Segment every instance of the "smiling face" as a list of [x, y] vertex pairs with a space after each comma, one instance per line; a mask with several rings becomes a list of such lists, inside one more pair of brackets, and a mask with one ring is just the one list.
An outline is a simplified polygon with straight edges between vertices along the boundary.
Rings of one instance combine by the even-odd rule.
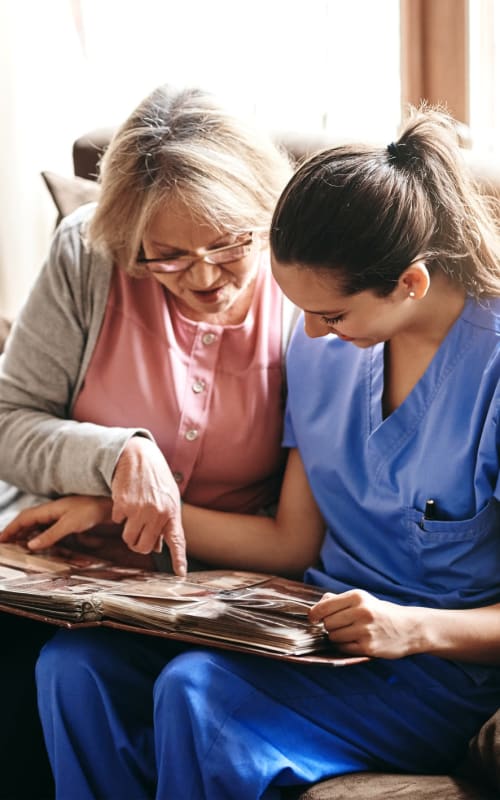
[[[192, 320], [215, 322], [219, 324], [235, 324], [244, 318], [249, 308], [260, 259], [259, 238], [254, 236], [255, 241], [245, 256], [234, 262], [222, 264], [211, 264], [194, 256], [190, 266], [182, 271], [167, 273], [151, 272], [152, 276], [170, 292], [182, 313]], [[168, 203], [154, 215], [143, 238], [143, 248], [146, 258], [172, 260], [199, 250], [205, 252], [238, 242], [240, 238], [231, 233], [222, 233], [208, 222], [202, 225], [194, 220], [181, 203]], [[249, 231], [242, 231], [243, 236]]]
[[372, 289], [349, 295], [342, 292], [340, 281], [335, 276], [335, 270], [330, 273], [288, 265], [283, 265], [272, 259], [273, 275], [283, 291], [293, 303], [304, 310], [304, 330], [312, 338], [321, 337], [331, 333], [361, 348], [365, 348], [390, 339], [414, 323], [414, 305], [411, 301], [405, 273], [391, 295], [380, 297]]

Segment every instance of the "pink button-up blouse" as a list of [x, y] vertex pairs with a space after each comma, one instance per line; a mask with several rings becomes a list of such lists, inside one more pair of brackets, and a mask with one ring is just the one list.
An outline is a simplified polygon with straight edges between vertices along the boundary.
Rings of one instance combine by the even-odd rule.
[[282, 300], [280, 291], [272, 276], [267, 254], [263, 254], [250, 309], [244, 321], [237, 325], [223, 326], [189, 320], [179, 312], [172, 296], [153, 278], [134, 279], [118, 268], [114, 271], [103, 325], [82, 387], [73, 409], [73, 419], [109, 426], [142, 427], [149, 430], [163, 453], [187, 502], [220, 510], [254, 512], [276, 501], [283, 458], [281, 445], [283, 402], [281, 339]]

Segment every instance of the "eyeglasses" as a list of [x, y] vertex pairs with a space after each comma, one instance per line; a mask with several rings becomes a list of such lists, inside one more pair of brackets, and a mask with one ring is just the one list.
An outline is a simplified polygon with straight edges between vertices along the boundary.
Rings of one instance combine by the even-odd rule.
[[200, 248], [193, 251], [187, 251], [174, 257], [152, 258], [138, 257], [135, 262], [139, 265], [144, 265], [150, 272], [162, 274], [178, 272], [190, 269], [197, 261], [203, 261], [212, 265], [223, 265], [238, 261], [248, 255], [253, 245], [253, 232], [245, 234], [245, 238], [231, 244], [211, 249]]

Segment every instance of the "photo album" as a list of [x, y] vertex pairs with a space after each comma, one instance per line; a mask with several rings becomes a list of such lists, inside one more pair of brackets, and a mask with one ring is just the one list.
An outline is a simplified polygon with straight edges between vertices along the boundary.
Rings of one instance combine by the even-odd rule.
[[328, 639], [323, 626], [308, 622], [308, 611], [323, 595], [323, 590], [290, 579], [262, 573], [214, 569], [189, 572], [184, 579], [171, 574], [120, 566], [77, 551], [57, 546], [41, 554], [34, 554], [22, 543], [0, 543], [0, 611], [34, 618], [51, 624], [69, 627], [102, 625], [199, 644], [299, 662], [342, 666], [367, 660], [361, 657], [345, 657], [338, 653]]

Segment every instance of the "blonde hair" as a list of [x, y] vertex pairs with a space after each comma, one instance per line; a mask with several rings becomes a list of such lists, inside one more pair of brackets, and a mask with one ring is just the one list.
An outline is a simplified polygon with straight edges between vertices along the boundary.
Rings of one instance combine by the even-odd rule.
[[101, 185], [100, 199], [87, 231], [87, 240], [91, 246], [107, 253], [124, 269], [136, 275], [145, 274], [136, 264], [143, 236], [155, 212], [168, 202], [181, 203], [196, 222], [207, 222], [221, 232], [238, 233], [259, 228], [268, 230], [276, 202], [291, 173], [290, 161], [273, 143], [270, 138], [223, 109], [210, 94], [197, 89], [176, 90], [163, 84], [140, 103], [116, 133], [101, 161], [99, 181]]

